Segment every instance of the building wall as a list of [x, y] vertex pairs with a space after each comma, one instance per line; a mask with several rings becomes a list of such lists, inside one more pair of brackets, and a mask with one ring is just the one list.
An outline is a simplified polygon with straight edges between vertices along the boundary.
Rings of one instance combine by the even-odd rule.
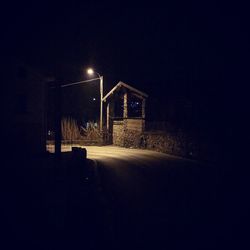
[[18, 127], [19, 134], [16, 136], [22, 138], [23, 144], [26, 149], [27, 153], [33, 153], [35, 154], [44, 152], [46, 149], [46, 145], [45, 138], [46, 140], [45, 121], [45, 88], [44, 83], [34, 79], [27, 82], [28, 89], [25, 94], [26, 102], [26, 109], [25, 113], [16, 113], [14, 120], [15, 126]]
[[125, 120], [126, 122], [126, 129], [128, 130], [142, 132], [143, 130], [144, 120], [142, 119], [134, 119], [130, 118]]
[[6, 142], [7, 150], [22, 154], [37, 154], [45, 152], [46, 148], [45, 120], [46, 114], [46, 102], [45, 81], [42, 77], [27, 67], [22, 70], [26, 74], [19, 74], [19, 64], [10, 65], [8, 66], [10, 79], [6, 79], [6, 88], [4, 100], [5, 105], [3, 114], [5, 122], [5, 132], [4, 139]]

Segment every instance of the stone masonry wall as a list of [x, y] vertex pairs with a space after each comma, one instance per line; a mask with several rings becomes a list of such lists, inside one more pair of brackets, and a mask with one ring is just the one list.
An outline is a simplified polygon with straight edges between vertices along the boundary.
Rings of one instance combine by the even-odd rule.
[[127, 147], [139, 147], [140, 138], [141, 136], [143, 123], [141, 119], [125, 119], [122, 121], [113, 121], [113, 144], [118, 146]]
[[124, 123], [123, 121], [114, 121], [113, 124], [113, 144], [117, 146], [124, 146], [124, 140], [125, 136]]
[[182, 132], [175, 133], [159, 132], [146, 132], [142, 134], [142, 142], [143, 142], [140, 146], [144, 148], [174, 155], [188, 158], [210, 162], [216, 162], [218, 159], [218, 150], [216, 144], [212, 144], [211, 142], [206, 141], [202, 141], [197, 138], [192, 138], [194, 137], [189, 136]]
[[115, 145], [124, 147], [141, 148], [152, 150], [192, 159], [200, 160], [210, 162], [216, 162], [218, 159], [218, 153], [219, 151], [216, 144], [204, 138], [194, 138], [193, 136], [189, 135], [183, 131], [172, 132], [168, 131], [160, 132], [156, 132], [150, 131], [144, 132], [134, 127], [128, 126], [127, 120], [122, 121], [115, 121], [113, 125], [113, 144]]
[[131, 147], [136, 148], [140, 147], [140, 139], [142, 134], [141, 133], [141, 132], [135, 130], [131, 130], [127, 129], [125, 135], [124, 142], [124, 146], [127, 147]]
[[125, 147], [129, 147], [138, 148], [140, 145], [140, 139], [142, 134], [143, 128], [143, 120], [141, 119], [127, 119], [125, 120], [124, 121], [124, 126], [125, 130], [124, 139], [124, 145]]

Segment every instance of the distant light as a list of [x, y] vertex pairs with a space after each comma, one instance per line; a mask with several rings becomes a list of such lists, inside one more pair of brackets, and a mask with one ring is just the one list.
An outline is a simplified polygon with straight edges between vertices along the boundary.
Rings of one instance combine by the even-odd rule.
[[96, 101], [96, 98], [93, 98], [93, 101]]
[[139, 102], [136, 102], [137, 105], [139, 105]]
[[90, 67], [87, 71], [87, 72], [89, 75], [93, 75], [94, 74], [94, 70], [91, 68]]

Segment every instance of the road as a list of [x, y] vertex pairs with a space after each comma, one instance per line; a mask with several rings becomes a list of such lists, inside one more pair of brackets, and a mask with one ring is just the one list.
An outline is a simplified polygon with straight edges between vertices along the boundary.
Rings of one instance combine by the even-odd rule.
[[[248, 226], [249, 203], [247, 198], [249, 189], [248, 174], [244, 175], [240, 170], [234, 171], [227, 162], [214, 165], [204, 164], [148, 150], [129, 149], [111, 146], [99, 147], [87, 146], [87, 157], [96, 163], [97, 174], [102, 205], [99, 209], [103, 211], [106, 228], [104, 238], [109, 235], [107, 242], [114, 242], [112, 247], [110, 243], [108, 249], [213, 249], [236, 248], [248, 244], [248, 235], [244, 229]], [[62, 151], [71, 151], [71, 146], [63, 146]], [[54, 148], [47, 148], [52, 152]]]
[[[152, 151], [136, 149], [128, 149], [111, 146], [100, 147], [86, 146], [88, 161], [83, 160], [70, 153], [63, 154], [59, 166], [52, 154], [39, 158], [20, 158], [16, 164], [15, 159], [7, 158], [8, 166], [2, 173], [4, 177], [1, 183], [6, 191], [2, 197], [4, 219], [2, 224], [6, 233], [5, 242], [11, 250], [23, 245], [25, 249], [83, 249], [149, 249], [222, 249], [231, 247], [233, 242], [235, 247], [247, 243], [242, 239], [247, 235], [240, 223], [249, 211], [248, 198], [248, 181], [236, 181], [235, 172], [233, 177], [228, 179], [227, 185], [222, 180], [217, 167]], [[71, 146], [63, 147], [63, 151], [71, 151]], [[232, 231], [237, 237], [232, 242]]]
[[220, 227], [220, 218], [217, 200], [218, 176], [215, 168], [207, 165], [203, 165], [191, 160], [187, 160], [161, 153], [147, 150], [121, 148], [112, 146], [107, 146], [103, 147], [86, 147], [88, 158], [96, 161], [99, 171], [99, 177], [105, 199], [107, 200], [108, 208], [110, 212], [110, 220], [113, 230], [115, 242], [115, 249], [214, 249], [218, 244], [217, 240]]
[[[98, 147], [94, 146], [87, 146], [87, 157], [96, 163], [99, 182], [100, 193], [103, 201], [108, 230], [113, 246], [109, 245], [109, 249], [221, 249], [228, 246], [244, 244], [237, 240], [233, 240], [232, 232], [241, 236], [242, 234], [240, 228], [235, 226], [238, 222], [235, 211], [238, 203], [232, 200], [239, 201], [231, 184], [232, 179], [225, 185], [221, 176], [220, 167], [180, 158], [157, 152], [147, 150], [123, 148], [111, 146]], [[70, 151], [71, 147], [63, 147], [63, 151]]]

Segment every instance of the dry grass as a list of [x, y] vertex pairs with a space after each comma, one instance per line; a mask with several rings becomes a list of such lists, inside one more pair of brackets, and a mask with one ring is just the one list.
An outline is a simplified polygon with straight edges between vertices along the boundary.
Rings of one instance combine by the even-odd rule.
[[69, 118], [63, 118], [61, 122], [62, 134], [63, 141], [64, 140], [77, 140], [81, 139], [81, 136], [80, 131], [77, 124], [76, 120], [73, 119], [73, 118], [67, 117]]

